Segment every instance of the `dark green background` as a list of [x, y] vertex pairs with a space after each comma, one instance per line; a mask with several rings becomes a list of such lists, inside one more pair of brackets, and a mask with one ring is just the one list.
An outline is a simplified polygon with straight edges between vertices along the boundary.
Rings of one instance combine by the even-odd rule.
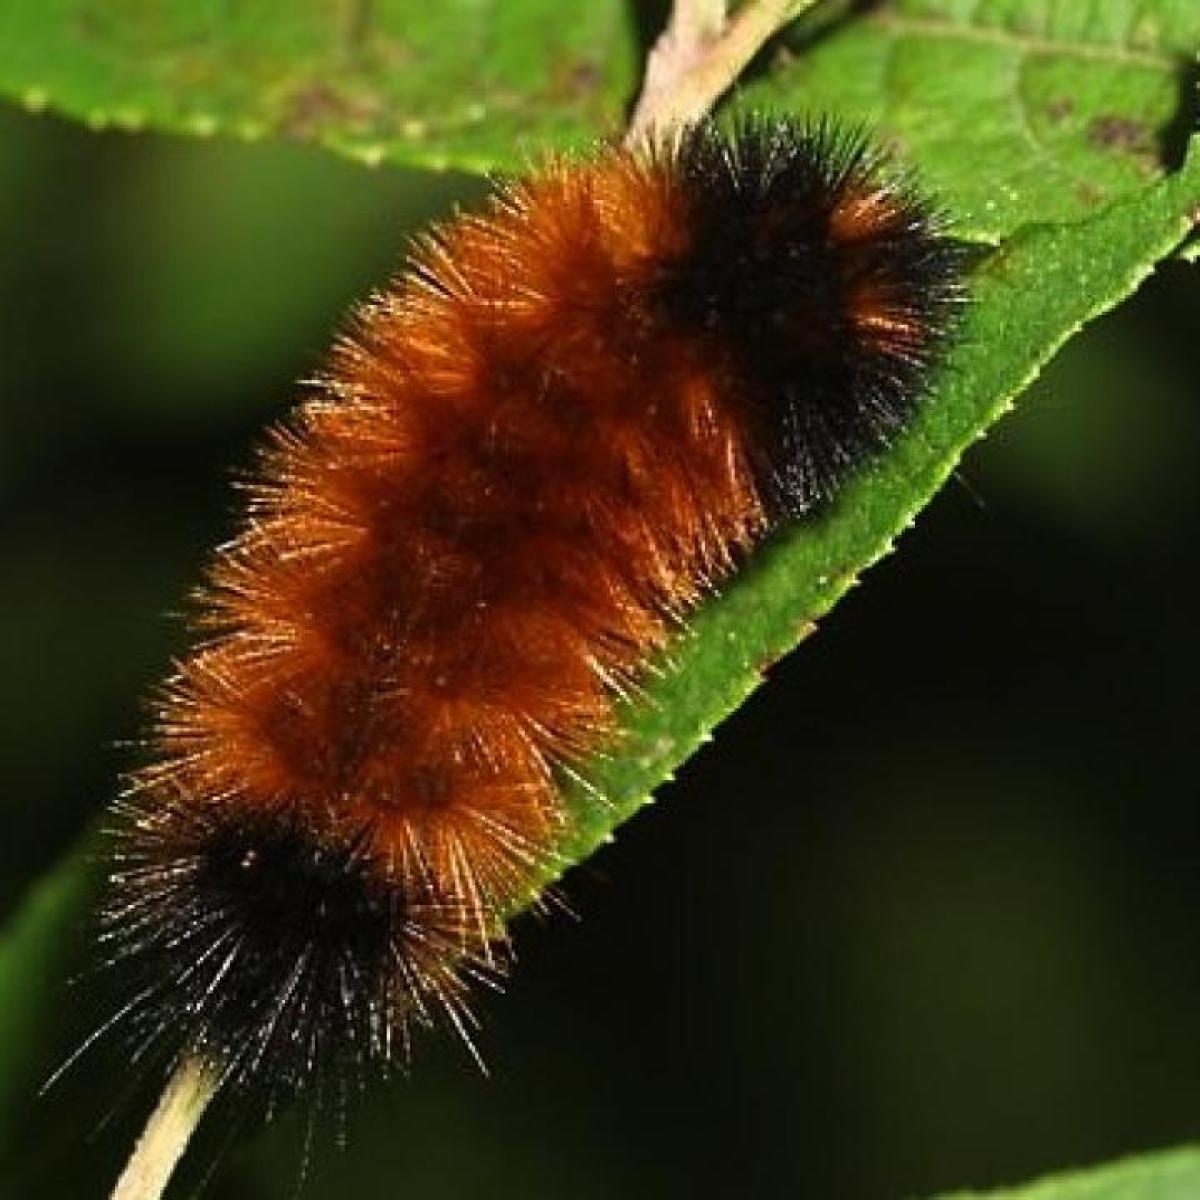
[[[304, 1195], [314, 1200], [752, 1196], [882, 1198], [988, 1183], [1200, 1136], [1200, 831], [1195, 780], [1197, 627], [1200, 274], [1168, 263], [1128, 306], [1075, 341], [901, 543], [645, 813], [567, 884], [582, 921], [525, 922], [516, 932], [520, 962], [506, 996], [484, 1001], [487, 1081], [447, 1037], [422, 1043], [411, 1075], [348, 1116], [349, 1150], [336, 1150], [337, 1117], [319, 1117]], [[406, 230], [481, 190], [464, 177], [365, 171], [314, 151], [93, 134], [52, 120], [0, 115], [0, 653], [0, 899], [5, 909], [89, 828], [132, 756], [142, 697], [183, 642], [177, 611], [210, 546], [230, 529], [232, 468], [247, 464], [257, 432], [317, 365], [340, 314], [398, 264]], [[85, 1200], [105, 1196], [151, 1100], [116, 1047], [100, 1047], [45, 1100], [31, 1091], [95, 1018], [96, 986], [65, 984], [86, 958], [81, 948], [41, 1020], [20, 1136], [0, 1163], [0, 1196]], [[206, 1194], [216, 1200], [289, 1197], [300, 1174], [304, 1121], [234, 1140]], [[188, 1171], [194, 1184], [221, 1149], [228, 1122], [219, 1114]]]

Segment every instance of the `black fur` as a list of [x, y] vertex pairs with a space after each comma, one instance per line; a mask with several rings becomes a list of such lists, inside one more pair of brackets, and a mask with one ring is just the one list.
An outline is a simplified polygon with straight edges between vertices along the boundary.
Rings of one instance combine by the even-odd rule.
[[374, 873], [354, 842], [316, 845], [302, 827], [279, 814], [230, 820], [191, 806], [137, 814], [118, 835], [117, 868], [103, 919], [110, 962], [132, 973], [127, 989], [138, 998], [124, 1020], [139, 1055], [160, 1049], [200, 1058], [236, 1087], [260, 1089], [270, 1105], [315, 1085], [319, 1092], [357, 1087], [371, 1070], [384, 1074], [407, 1059], [410, 1024], [428, 1024], [439, 1008], [462, 1025], [464, 988], [461, 914], [430, 899], [418, 900]]
[[[891, 173], [860, 132], [781, 116], [748, 118], [727, 133], [706, 122], [685, 134], [669, 153], [688, 212], [689, 246], [684, 256], [665, 266], [656, 289], [658, 310], [685, 336], [698, 336], [712, 350], [716, 368], [732, 374], [730, 394], [743, 397], [755, 429], [752, 441], [759, 484], [775, 516], [799, 516], [830, 498], [847, 474], [888, 445], [912, 414], [944, 345], [961, 297], [962, 253], [944, 233], [941, 217], [908, 184]], [[830, 228], [832, 215], [845, 197], [883, 191], [895, 216], [882, 227], [852, 240]], [[907, 323], [913, 334], [894, 334], [855, 325], [852, 290], [866, 284], [883, 300], [887, 313]]]

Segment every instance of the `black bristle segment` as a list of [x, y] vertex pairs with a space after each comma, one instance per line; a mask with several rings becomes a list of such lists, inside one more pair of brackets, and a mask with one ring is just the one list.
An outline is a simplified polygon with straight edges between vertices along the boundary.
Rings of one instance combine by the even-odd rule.
[[472, 973], [460, 912], [390, 882], [361, 852], [361, 840], [316, 842], [295, 820], [277, 814], [228, 816], [169, 808], [150, 816], [139, 814], [118, 832], [117, 867], [103, 921], [110, 964], [129, 973], [129, 994], [137, 996], [124, 1021], [137, 1054], [193, 1055], [209, 1063], [227, 1086], [261, 1096], [270, 1107], [311, 1089], [345, 1094], [407, 1062], [410, 1026], [430, 1024], [439, 1009], [460, 1026], [466, 1017], [461, 972]]
[[[890, 444], [909, 420], [943, 351], [964, 297], [962, 247], [947, 236], [941, 215], [873, 149], [861, 131], [784, 116], [757, 116], [741, 120], [728, 132], [706, 122], [685, 133], [669, 152], [688, 216], [688, 248], [683, 256], [663, 264], [651, 304], [681, 336], [698, 338], [747, 410], [755, 472], [768, 507], [779, 517], [802, 516], [829, 499], [849, 473]], [[872, 219], [846, 218], [856, 201], [868, 206], [877, 199]], [[869, 300], [882, 319], [866, 320], [862, 309]]]

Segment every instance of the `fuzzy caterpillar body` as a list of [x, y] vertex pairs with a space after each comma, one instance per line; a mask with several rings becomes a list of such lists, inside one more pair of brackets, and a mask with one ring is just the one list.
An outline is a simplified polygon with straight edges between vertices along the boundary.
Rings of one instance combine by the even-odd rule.
[[505, 917], [534, 900], [571, 820], [558, 797], [559, 775], [613, 744], [615, 698], [633, 687], [695, 604], [725, 581], [770, 530], [826, 501], [844, 476], [895, 436], [918, 402], [959, 294], [959, 257], [926, 202], [892, 177], [858, 135], [777, 118], [748, 121], [727, 135], [706, 124], [657, 149], [605, 150], [585, 161], [559, 161], [501, 190], [483, 215], [458, 217], [421, 242], [405, 275], [359, 310], [314, 391], [274, 433], [261, 461], [240, 533], [217, 553], [195, 620], [201, 638], [159, 698], [153, 760], [122, 800], [106, 938], [135, 976], [128, 1021], [138, 1043], [202, 1058], [227, 1079], [285, 1093], [403, 1059], [411, 1026], [444, 1014], [465, 1032], [468, 979], [502, 967]]

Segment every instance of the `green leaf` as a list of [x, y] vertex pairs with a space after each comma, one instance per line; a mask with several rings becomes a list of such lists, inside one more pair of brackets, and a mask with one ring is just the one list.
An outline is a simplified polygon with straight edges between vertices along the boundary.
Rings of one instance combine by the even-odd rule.
[[1179, 249], [1178, 255], [1183, 261], [1193, 263], [1200, 259], [1200, 236], [1194, 234]]
[[560, 0], [280, 0], [104, 0], [0, 0], [0, 90], [34, 108], [47, 106], [95, 125], [253, 138], [280, 136], [315, 142], [364, 160], [483, 170], [498, 164], [518, 165], [537, 147], [582, 141], [618, 126], [636, 71], [636, 49], [625, 0], [590, 0], [566, 9]]
[[1194, 1147], [1163, 1152], [1083, 1171], [1059, 1174], [1026, 1185], [987, 1192], [960, 1192], [945, 1196], [940, 1200], [1190, 1200], [1200, 1194], [1200, 1151]]
[[1067, 220], [1088, 214], [1162, 176], [1170, 160], [1180, 158], [1196, 112], [1196, 54], [1200, 47], [1200, 4], [1189, 0], [894, 0], [834, 24], [820, 11], [792, 31], [771, 70], [739, 92], [737, 107], [751, 109], [772, 105], [794, 110], [834, 111], [875, 127], [948, 205], [962, 234], [994, 242], [1028, 220]]
[[1003, 414], [1069, 336], [1132, 292], [1158, 261], [1179, 246], [1200, 211], [1200, 153], [1193, 153], [1185, 169], [1080, 222], [1029, 225], [988, 255], [972, 276], [972, 299], [958, 342], [912, 428], [873, 466], [848, 483], [824, 512], [785, 531], [719, 596], [703, 607], [674, 645], [660, 673], [650, 675], [644, 696], [622, 709], [620, 751], [591, 765], [579, 779], [564, 784], [576, 821], [562, 857], [566, 863], [582, 861], [707, 739], [710, 731], [762, 682], [764, 668], [790, 650], [857, 580], [859, 574], [885, 554], [958, 463], [963, 451]]
[[87, 905], [93, 890], [93, 879], [81, 855], [72, 853], [32, 888], [20, 908], [0, 933], [0, 1161], [15, 1149], [14, 1140], [20, 1110], [30, 1103], [48, 1066], [42, 1057], [47, 1026], [61, 1010], [74, 933], [86, 922]]
[[[248, 137], [280, 136], [315, 142], [367, 161], [414, 165], [520, 169], [537, 150], [579, 143], [618, 129], [636, 82], [639, 55], [629, 5], [622, 0], [589, 0], [566, 11], [559, 0], [292, 0], [248, 0], [233, 7], [220, 0], [0, 0], [0, 90], [36, 108], [46, 105], [97, 125]], [[993, 242], [1029, 219], [1064, 220], [1083, 215], [1154, 180], [1180, 157], [1194, 104], [1195, 54], [1200, 45], [1200, 6], [1189, 0], [894, 0], [869, 9], [826, 3], [786, 34], [764, 73], [740, 91], [735, 106], [833, 112], [865, 121], [896, 146], [946, 201], [964, 234]]]

